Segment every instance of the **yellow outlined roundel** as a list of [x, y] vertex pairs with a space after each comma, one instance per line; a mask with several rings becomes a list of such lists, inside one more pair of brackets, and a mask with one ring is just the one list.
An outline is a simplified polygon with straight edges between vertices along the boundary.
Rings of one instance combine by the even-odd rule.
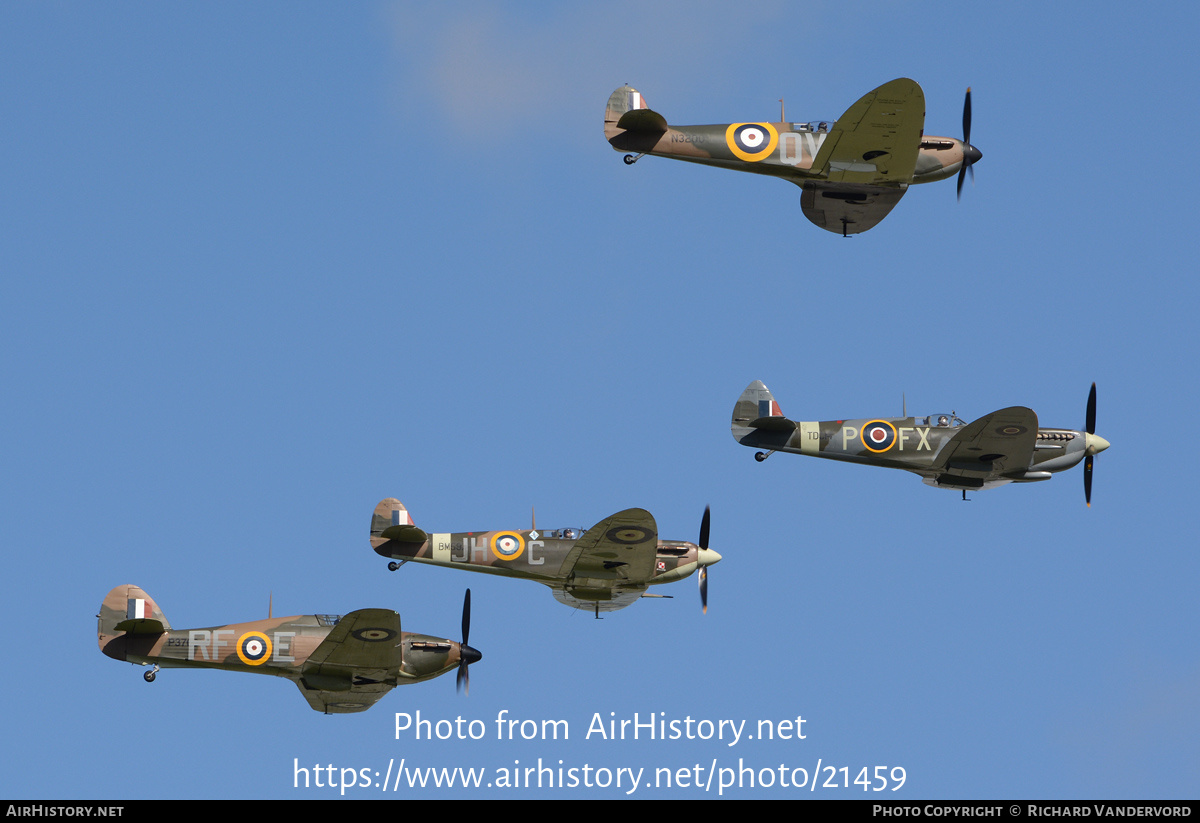
[[876, 453], [882, 453], [887, 451], [895, 445], [897, 438], [897, 431], [894, 425], [885, 420], [872, 420], [863, 425], [860, 436], [860, 440], [869, 451]]
[[491, 537], [489, 545], [493, 553], [498, 560], [510, 561], [516, 559], [522, 554], [525, 547], [524, 537], [519, 532], [505, 531], [498, 532]]
[[735, 123], [728, 126], [726, 132], [726, 144], [736, 157], [749, 162], [757, 162], [769, 157], [778, 144], [778, 133], [770, 123]]
[[236, 645], [237, 655], [245, 665], [256, 666], [263, 664], [271, 656], [272, 648], [271, 642], [267, 635], [258, 631], [249, 631], [240, 636]]

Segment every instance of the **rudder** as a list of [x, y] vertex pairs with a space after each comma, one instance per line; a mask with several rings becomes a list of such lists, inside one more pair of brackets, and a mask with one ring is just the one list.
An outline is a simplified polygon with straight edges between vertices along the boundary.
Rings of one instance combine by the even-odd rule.
[[741, 442], [743, 438], [754, 430], [777, 430], [782, 431], [794, 429], [795, 424], [784, 416], [778, 403], [762, 381], [757, 380], [749, 384], [737, 401], [731, 418], [731, 431], [735, 439]]
[[668, 129], [668, 124], [662, 115], [648, 108], [640, 92], [626, 84], [611, 94], [606, 107], [605, 118], [605, 136], [617, 151], [634, 149], [643, 142], [650, 140], [650, 145], [657, 141], [658, 137]]
[[170, 630], [169, 622], [154, 600], [136, 585], [125, 584], [113, 588], [103, 600], [98, 616], [98, 643], [104, 654], [117, 659], [125, 659], [125, 638], [131, 636], [154, 636]]
[[606, 137], [612, 136], [608, 133], [609, 125], [615, 126], [623, 114], [629, 111], [648, 108], [639, 91], [625, 84], [616, 90], [611, 94], [606, 107], [605, 117]]
[[388, 498], [381, 501], [374, 510], [371, 521], [370, 540], [372, 548], [378, 553], [384, 556], [392, 556], [387, 549], [379, 550], [386, 544], [391, 542], [423, 544], [429, 536], [414, 524], [410, 514], [402, 502], [394, 498]]

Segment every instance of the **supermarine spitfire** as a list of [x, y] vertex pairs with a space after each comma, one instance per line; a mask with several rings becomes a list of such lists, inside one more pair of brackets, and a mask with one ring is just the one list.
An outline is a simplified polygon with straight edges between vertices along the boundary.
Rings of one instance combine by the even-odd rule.
[[429, 534], [416, 526], [403, 503], [391, 497], [378, 503], [371, 520], [370, 541], [375, 552], [394, 561], [388, 564], [392, 571], [410, 561], [536, 581], [550, 587], [556, 600], [575, 608], [599, 613], [624, 608], [641, 597], [659, 597], [645, 593], [649, 586], [680, 580], [699, 570], [702, 606], [707, 609], [707, 567], [720, 561], [721, 555], [708, 547], [710, 514], [705, 509], [698, 542], [659, 540], [654, 516], [638, 507], [614, 514], [589, 529], [494, 531]]
[[735, 123], [726, 125], [670, 126], [662, 115], [649, 109], [638, 91], [626, 85], [611, 93], [605, 112], [605, 136], [616, 151], [631, 152], [624, 159], [628, 165], [647, 154], [736, 170], [779, 177], [802, 187], [801, 207], [805, 216], [817, 226], [845, 236], [866, 231], [882, 220], [899, 201], [910, 184], [931, 182], [957, 175], [960, 197], [965, 174], [983, 155], [970, 143], [971, 97], [967, 89], [963, 117], [963, 139], [924, 136], [925, 99], [921, 88], [914, 80], [899, 78], [876, 88], [857, 101], [837, 121], [785, 122], [782, 107], [780, 122]]
[[951, 413], [921, 417], [800, 422], [786, 418], [772, 394], [760, 380], [749, 385], [735, 405], [731, 425], [733, 438], [743, 445], [763, 449], [754, 455], [760, 463], [776, 451], [912, 471], [932, 486], [964, 491], [986, 489], [1006, 484], [1041, 481], [1084, 460], [1085, 499], [1090, 507], [1093, 457], [1111, 445], [1095, 433], [1096, 387], [1092, 385], [1087, 404], [1084, 431], [1041, 427], [1033, 410], [1018, 406], [1001, 409], [968, 424]]
[[481, 653], [467, 645], [470, 616], [470, 590], [465, 594], [461, 643], [401, 630], [400, 617], [394, 610], [361, 608], [344, 616], [320, 614], [277, 618], [191, 630], [173, 630], [157, 604], [137, 585], [121, 585], [107, 593], [98, 616], [98, 643], [105, 656], [154, 667], [143, 675], [146, 682], [153, 682], [160, 667], [208, 668], [274, 675], [294, 681], [311, 707], [326, 714], [364, 712], [395, 686], [425, 681], [457, 668], [459, 685], [469, 683], [468, 665], [481, 659]]

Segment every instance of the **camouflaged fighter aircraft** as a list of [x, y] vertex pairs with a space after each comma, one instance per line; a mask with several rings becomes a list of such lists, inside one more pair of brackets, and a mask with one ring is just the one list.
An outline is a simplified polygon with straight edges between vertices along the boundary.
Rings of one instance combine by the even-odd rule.
[[1005, 484], [1041, 481], [1084, 460], [1085, 500], [1090, 507], [1093, 457], [1109, 447], [1109, 442], [1095, 434], [1096, 388], [1093, 384], [1087, 401], [1085, 431], [1040, 427], [1036, 413], [1022, 406], [1001, 409], [967, 424], [952, 413], [918, 418], [840, 420], [819, 422], [796, 422], [785, 417], [773, 396], [761, 381], [753, 381], [735, 404], [731, 426], [733, 437], [743, 445], [765, 449], [754, 454], [759, 463], [776, 451], [907, 470], [920, 475], [925, 483], [940, 488], [961, 489], [965, 500], [967, 490], [980, 490]]
[[649, 586], [684, 579], [697, 569], [703, 610], [707, 607], [707, 567], [721, 561], [721, 555], [708, 547], [710, 515], [707, 507], [702, 520], [698, 543], [658, 539], [655, 520], [650, 513], [637, 507], [616, 513], [589, 529], [536, 530], [516, 531], [491, 531], [429, 534], [415, 526], [405, 505], [393, 497], [379, 502], [371, 519], [370, 541], [375, 552], [394, 561], [387, 566], [393, 572], [409, 561], [536, 581], [549, 586], [558, 602], [593, 613], [622, 609], [641, 597], [670, 597], [645, 593]]
[[970, 144], [971, 100], [969, 87], [964, 102], [963, 139], [924, 136], [925, 99], [920, 85], [903, 77], [880, 86], [857, 101], [836, 121], [786, 122], [781, 102], [781, 122], [735, 123], [726, 125], [670, 126], [662, 115], [649, 109], [638, 91], [626, 85], [611, 93], [605, 112], [605, 136], [616, 151], [636, 152], [625, 156], [626, 165], [647, 154], [782, 178], [802, 187], [801, 207], [805, 216], [819, 227], [846, 236], [868, 230], [882, 220], [899, 201], [910, 184], [931, 182], [957, 175], [960, 198], [964, 177], [983, 154]]
[[210, 668], [274, 675], [294, 681], [312, 708], [328, 714], [366, 711], [395, 686], [428, 680], [457, 668], [458, 686], [469, 685], [468, 665], [481, 659], [481, 653], [467, 645], [470, 616], [470, 589], [465, 593], [461, 643], [400, 630], [400, 615], [389, 609], [360, 609], [343, 616], [320, 614], [277, 618], [191, 630], [173, 630], [157, 604], [138, 586], [121, 585], [107, 593], [98, 616], [98, 644], [106, 656], [153, 668], [142, 675], [147, 682], [153, 682], [160, 667]]

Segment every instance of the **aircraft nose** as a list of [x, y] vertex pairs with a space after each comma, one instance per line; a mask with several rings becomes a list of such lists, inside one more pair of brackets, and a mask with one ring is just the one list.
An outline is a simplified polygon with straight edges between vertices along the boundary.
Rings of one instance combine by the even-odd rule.
[[1085, 450], [1087, 454], [1094, 455], [1104, 451], [1110, 446], [1110, 443], [1104, 438], [1094, 434], [1086, 434], [1086, 446]]
[[722, 558], [720, 554], [714, 550], [707, 548], [703, 548], [698, 550], [698, 565], [702, 567], [710, 566], [719, 562]]
[[982, 158], [982, 153], [975, 145], [967, 145], [964, 151], [964, 156], [969, 166], [970, 165], [976, 163]]
[[467, 645], [460, 645], [460, 660], [465, 661], [468, 665], [479, 661], [482, 657], [481, 652]]

